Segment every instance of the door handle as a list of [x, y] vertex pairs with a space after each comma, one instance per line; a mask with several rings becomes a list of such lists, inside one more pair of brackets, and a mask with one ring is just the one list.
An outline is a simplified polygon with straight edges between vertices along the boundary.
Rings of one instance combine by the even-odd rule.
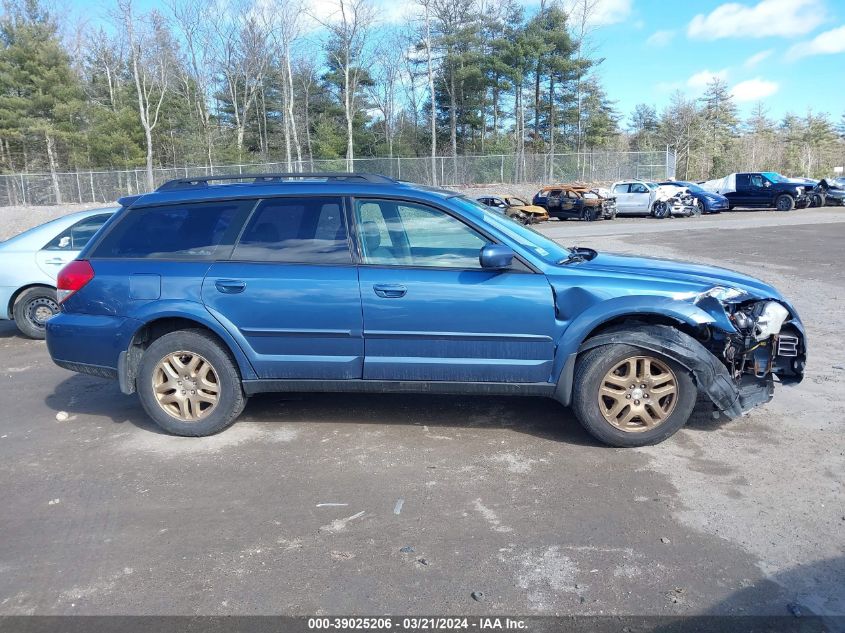
[[59, 258], [52, 258], [45, 260], [46, 265], [47, 264], [58, 265], [65, 264], [66, 260]]
[[373, 287], [375, 294], [384, 298], [401, 298], [407, 293], [407, 289], [405, 286], [397, 284], [375, 284]]
[[235, 294], [243, 292], [246, 286], [245, 282], [240, 280], [220, 279], [215, 281], [215, 285], [218, 291], [225, 294]]

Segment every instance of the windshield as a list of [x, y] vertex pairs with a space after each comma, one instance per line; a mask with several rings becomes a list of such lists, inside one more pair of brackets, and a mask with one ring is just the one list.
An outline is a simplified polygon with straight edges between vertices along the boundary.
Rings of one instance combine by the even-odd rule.
[[547, 263], [554, 264], [568, 257], [571, 251], [536, 231], [507, 217], [493, 212], [485, 206], [470, 199], [460, 196], [449, 198], [451, 202], [462, 208], [482, 211], [484, 222], [491, 225], [499, 231], [505, 234], [512, 240]]
[[508, 203], [513, 206], [528, 206], [526, 201], [518, 197], [510, 197], [506, 199]]

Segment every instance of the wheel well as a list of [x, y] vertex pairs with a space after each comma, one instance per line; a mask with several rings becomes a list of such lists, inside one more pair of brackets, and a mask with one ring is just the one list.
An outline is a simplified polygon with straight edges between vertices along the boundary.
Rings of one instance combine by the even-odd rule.
[[152, 343], [159, 338], [172, 332], [189, 329], [196, 330], [201, 330], [211, 337], [234, 359], [231, 348], [214, 331], [198, 321], [181, 317], [163, 317], [144, 324], [135, 334], [127, 350], [125, 365], [122, 369], [121, 383], [128, 389], [127, 393], [134, 392], [135, 380], [143, 352]]
[[597, 335], [620, 326], [664, 325], [674, 328], [698, 340], [709, 338], [709, 331], [704, 331], [695, 328], [681, 321], [668, 316], [651, 313], [643, 313], [641, 314], [628, 314], [616, 317], [600, 324], [590, 331], [584, 339], [586, 341]]
[[34, 283], [22, 287], [15, 291], [13, 295], [11, 296], [8, 307], [8, 313], [11, 317], [13, 314], [14, 306], [21, 294], [33, 288], [44, 288], [56, 291], [55, 287], [48, 284], [38, 283]]

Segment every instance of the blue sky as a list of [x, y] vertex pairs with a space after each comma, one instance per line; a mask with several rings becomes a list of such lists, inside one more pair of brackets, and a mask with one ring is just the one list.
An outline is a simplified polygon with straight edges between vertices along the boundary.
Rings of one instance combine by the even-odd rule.
[[593, 33], [597, 55], [607, 58], [599, 70], [607, 91], [622, 112], [628, 114], [639, 101], [664, 106], [674, 90], [680, 90], [690, 96], [698, 96], [712, 75], [720, 77], [730, 86], [741, 112], [747, 114], [757, 101], [762, 101], [772, 116], [778, 118], [789, 112], [804, 114], [810, 108], [815, 112], [828, 112], [837, 121], [845, 112], [845, 0], [746, 0], [726, 2], [707, 0], [601, 0], [614, 9], [606, 12], [605, 23]]
[[[676, 89], [697, 98], [713, 75], [722, 78], [733, 91], [741, 114], [746, 115], [759, 100], [776, 119], [791, 111], [802, 116], [809, 110], [828, 113], [838, 122], [845, 113], [845, 0], [588, 0], [597, 2], [592, 14], [593, 30], [591, 36], [593, 55], [606, 59], [597, 69], [607, 93], [625, 117], [641, 102], [662, 108]], [[407, 15], [420, 5], [412, 0], [373, 0], [379, 7], [379, 17], [385, 27], [402, 23]], [[68, 0], [71, 14], [100, 22], [116, 1]], [[326, 17], [335, 12], [338, 0], [301, 0], [310, 13]], [[158, 7], [167, 14], [166, 0], [135, 0], [136, 12]], [[560, 0], [570, 11], [584, 0]], [[523, 0], [528, 11], [536, 10], [540, 0]]]

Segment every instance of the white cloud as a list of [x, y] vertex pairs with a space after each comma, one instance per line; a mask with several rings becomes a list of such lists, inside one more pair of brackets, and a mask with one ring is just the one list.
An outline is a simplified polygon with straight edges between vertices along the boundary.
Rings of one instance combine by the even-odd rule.
[[669, 45], [675, 36], [675, 32], [672, 30], [658, 30], [646, 39], [646, 43], [648, 46], [657, 47], [663, 47]]
[[[597, 27], [604, 26], [621, 22], [627, 19], [631, 14], [633, 0], [597, 0], [591, 5], [592, 7], [588, 15], [588, 23], [593, 27]], [[565, 7], [570, 15], [573, 24], [577, 24], [582, 20], [584, 0], [567, 0]]]
[[762, 79], [758, 77], [753, 79], [744, 81], [737, 84], [730, 90], [735, 100], [739, 102], [751, 102], [760, 100], [775, 94], [779, 89], [779, 84], [775, 82]]
[[824, 21], [825, 15], [822, 0], [762, 0], [755, 5], [751, 6], [733, 2], [720, 5], [707, 15], [701, 14], [696, 15], [689, 24], [687, 30], [689, 37], [708, 40], [731, 37], [754, 38], [775, 36], [796, 37], [810, 32]]
[[728, 72], [727, 68], [717, 71], [703, 70], [693, 74], [686, 80], [686, 86], [695, 94], [703, 93], [709, 83], [710, 83], [715, 79], [725, 80], [727, 78]]
[[744, 61], [743, 66], [747, 69], [751, 69], [755, 67], [772, 55], [775, 49], [768, 49], [759, 52], [749, 57]]
[[793, 45], [787, 52], [787, 58], [792, 59], [798, 59], [807, 56], [829, 54], [833, 54], [845, 52], [845, 25], [822, 33], [811, 40]]

